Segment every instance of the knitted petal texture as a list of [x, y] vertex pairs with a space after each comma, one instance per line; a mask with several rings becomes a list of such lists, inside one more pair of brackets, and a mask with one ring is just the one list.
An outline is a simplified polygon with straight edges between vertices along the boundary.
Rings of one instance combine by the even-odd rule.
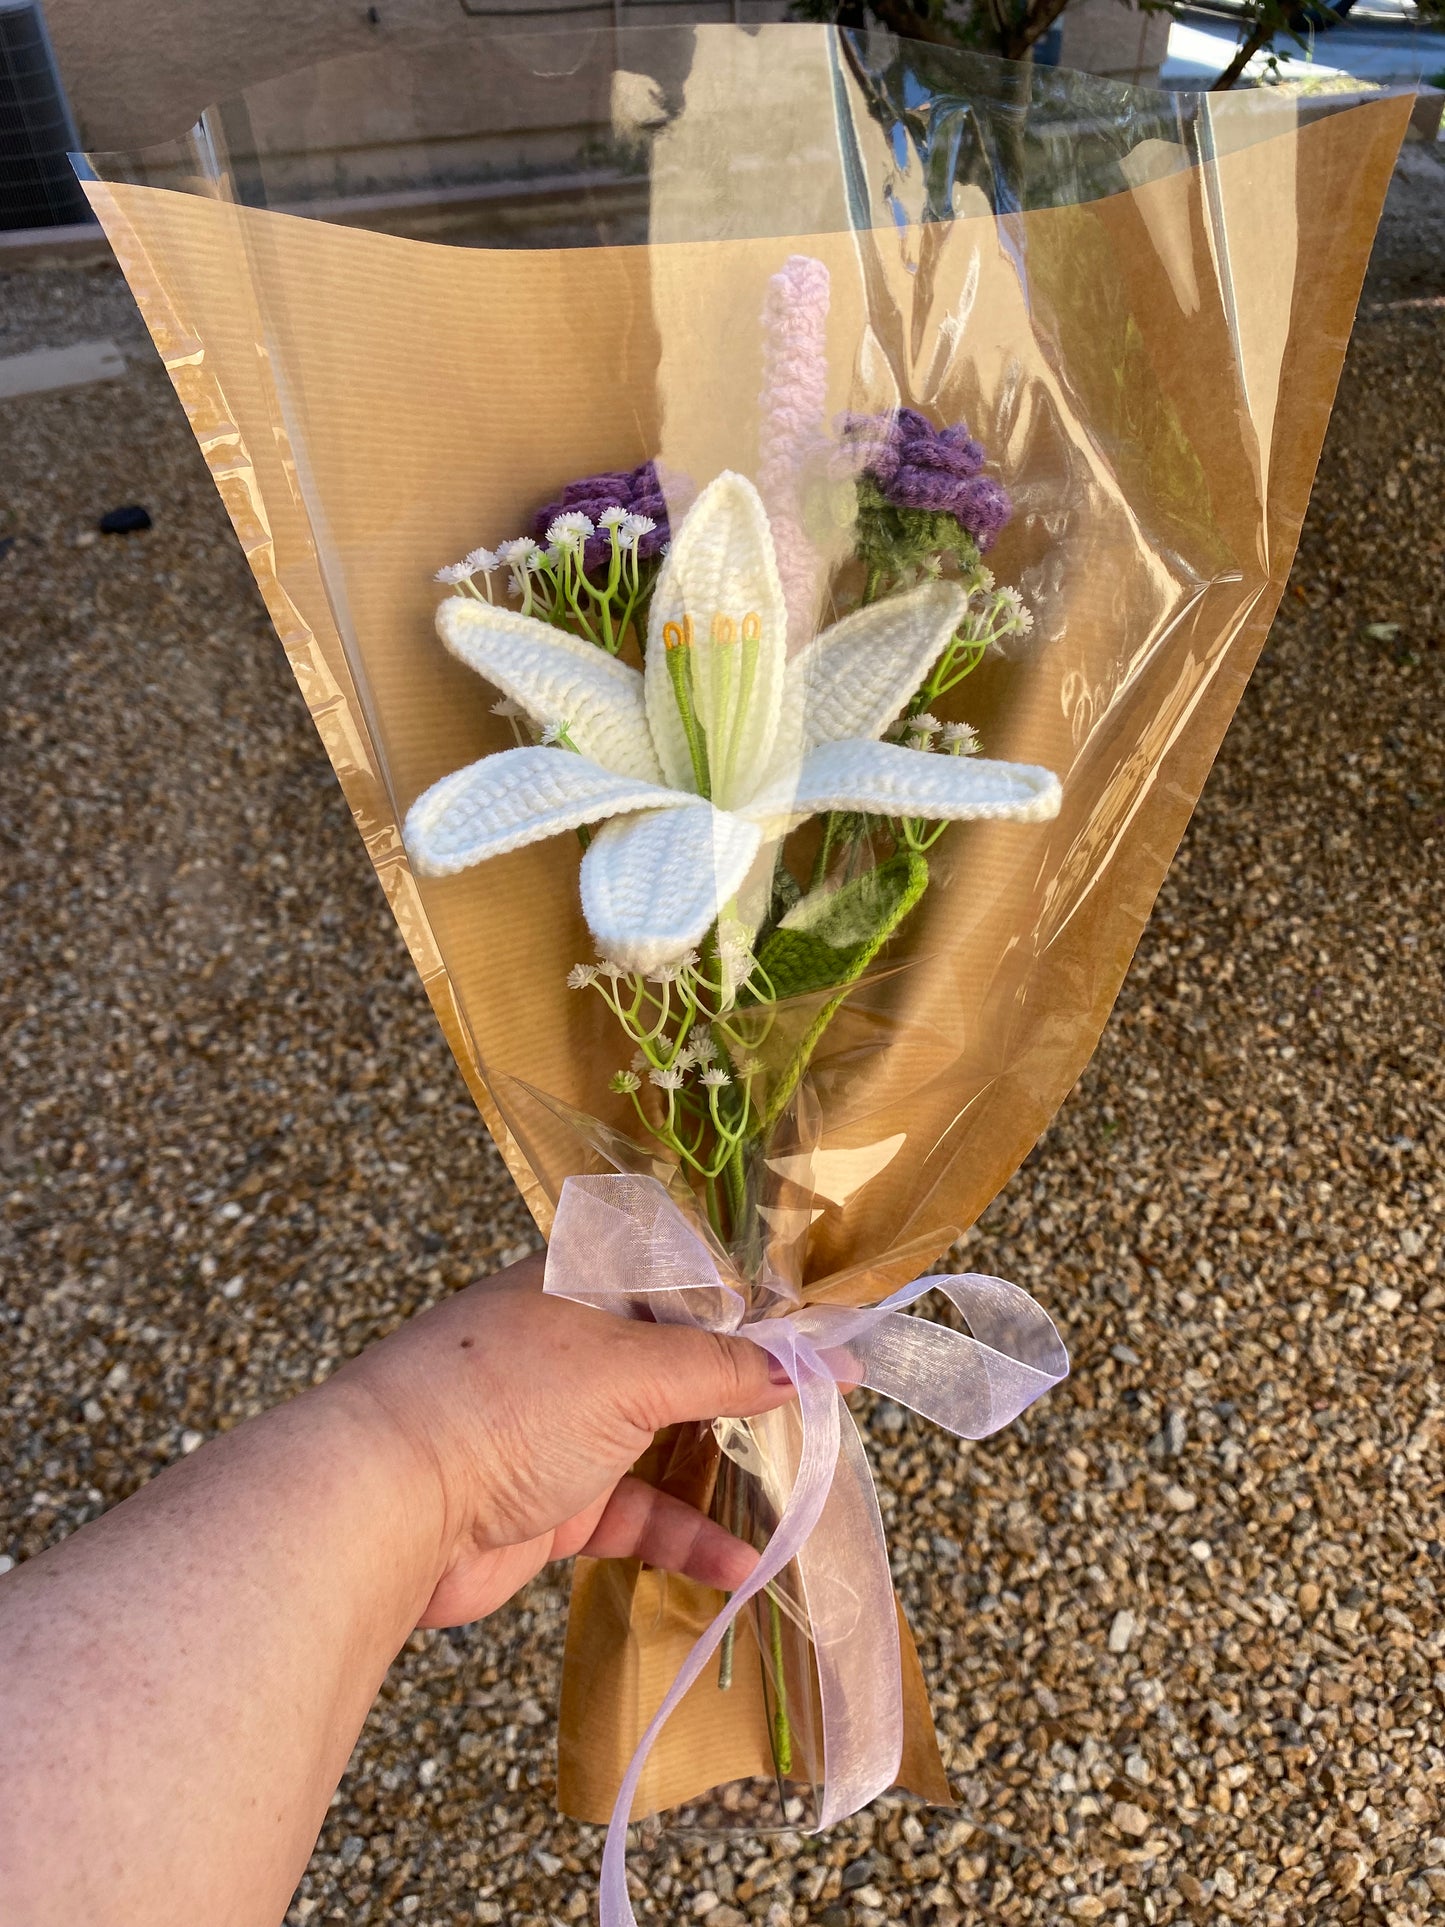
[[802, 489], [807, 467], [823, 450], [827, 386], [826, 324], [830, 300], [830, 276], [824, 262], [804, 255], [793, 255], [770, 280], [763, 313], [764, 382], [760, 398], [758, 485], [771, 525], [788, 614], [788, 642], [795, 649], [812, 634], [819, 591], [819, 556], [804, 524]]
[[682, 784], [690, 767], [667, 659], [670, 649], [687, 649], [697, 716], [707, 735], [713, 800], [723, 807], [748, 797], [764, 778], [776, 736], [786, 658], [786, 612], [767, 517], [755, 487], [743, 477], [725, 470], [703, 491], [681, 525], [659, 577], [650, 613], [646, 669], [648, 718], [662, 767], [671, 783]]
[[788, 664], [780, 741], [795, 732], [804, 749], [849, 738], [876, 738], [895, 720], [944, 649], [967, 609], [967, 595], [957, 584], [938, 580], [860, 609], [820, 635]]
[[644, 971], [671, 961], [699, 943], [724, 906], [741, 887], [759, 849], [762, 835], [755, 824], [717, 810], [707, 801], [691, 799], [676, 807], [609, 822], [594, 838], [581, 866], [581, 894], [585, 918], [603, 954]]
[[932, 754], [887, 743], [852, 740], [821, 745], [807, 756], [793, 786], [784, 781], [754, 800], [747, 814], [765, 822], [838, 808], [935, 820], [991, 819], [1033, 822], [1056, 816], [1062, 795], [1057, 777], [1046, 769], [1014, 762]]
[[692, 803], [694, 799], [641, 780], [609, 771], [583, 757], [554, 747], [523, 747], [490, 755], [440, 780], [420, 796], [409, 810], [404, 829], [405, 844], [416, 868], [423, 875], [446, 876], [497, 855], [620, 812]]
[[570, 740], [581, 754], [622, 775], [660, 784], [664, 780], [647, 725], [642, 675], [590, 643], [538, 620], [467, 597], [452, 597], [439, 605], [436, 630], [452, 653], [521, 706], [541, 726], [565, 724]]

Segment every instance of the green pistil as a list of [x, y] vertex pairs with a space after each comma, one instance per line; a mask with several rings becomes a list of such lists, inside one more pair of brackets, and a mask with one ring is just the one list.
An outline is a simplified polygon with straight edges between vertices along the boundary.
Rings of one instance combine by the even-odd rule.
[[744, 635], [739, 642], [730, 646], [739, 650], [739, 675], [733, 699], [732, 726], [729, 737], [726, 761], [726, 783], [730, 786], [733, 781], [739, 750], [747, 729], [747, 712], [755, 682], [761, 646], [761, 637]]
[[695, 711], [692, 686], [692, 649], [685, 641], [666, 645], [666, 661], [692, 765], [697, 794], [707, 799], [711, 793], [706, 740]]

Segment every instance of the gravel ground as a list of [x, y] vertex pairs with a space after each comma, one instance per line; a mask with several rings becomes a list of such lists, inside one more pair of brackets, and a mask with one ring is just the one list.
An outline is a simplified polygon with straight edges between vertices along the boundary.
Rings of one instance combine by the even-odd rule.
[[[962, 1449], [886, 1404], [868, 1415], [899, 1579], [929, 1674], [961, 1815], [886, 1802], [823, 1839], [668, 1844], [632, 1864], [652, 1882], [646, 1919], [862, 1927], [995, 1922], [1422, 1922], [1445, 1909], [1443, 1393], [1430, 1332], [1445, 1297], [1441, 955], [1445, 414], [1445, 167], [1418, 149], [1392, 195], [1291, 591], [1095, 1061], [1047, 1139], [967, 1242], [969, 1263], [1016, 1278], [1056, 1310], [1076, 1362], [1071, 1382], [1002, 1438]], [[181, 415], [112, 271], [17, 274], [0, 288], [0, 353], [112, 333], [137, 352], [124, 381], [0, 407], [7, 461], [0, 517], [3, 669], [0, 1230], [8, 1403], [0, 1419], [0, 1552], [19, 1561], [99, 1513], [206, 1435], [286, 1395], [416, 1308], [535, 1241], [435, 1029]], [[601, 1837], [549, 1811], [565, 1574], [550, 1572], [488, 1623], [412, 1640], [385, 1685], [289, 1920], [550, 1923], [588, 1914]], [[97, 514], [136, 499], [155, 514], [150, 534], [96, 539]]]

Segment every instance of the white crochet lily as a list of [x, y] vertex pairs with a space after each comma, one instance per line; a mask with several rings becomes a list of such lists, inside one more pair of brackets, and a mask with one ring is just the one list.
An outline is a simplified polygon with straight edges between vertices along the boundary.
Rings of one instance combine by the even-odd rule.
[[697, 944], [746, 880], [764, 843], [810, 815], [836, 809], [927, 819], [987, 818], [1037, 822], [1057, 813], [1061, 790], [1051, 771], [1022, 764], [929, 753], [877, 740], [903, 709], [963, 617], [966, 596], [956, 585], [938, 580], [860, 609], [787, 657], [786, 608], [766, 512], [751, 482], [725, 471], [704, 490], [679, 528], [653, 595], [644, 673], [546, 623], [471, 598], [451, 597], [438, 609], [437, 629], [448, 648], [528, 713], [550, 743], [495, 753], [442, 779], [416, 800], [406, 818], [405, 841], [418, 872], [441, 877], [555, 834], [601, 822], [581, 862], [583, 914], [603, 954], [644, 972], [675, 959]]

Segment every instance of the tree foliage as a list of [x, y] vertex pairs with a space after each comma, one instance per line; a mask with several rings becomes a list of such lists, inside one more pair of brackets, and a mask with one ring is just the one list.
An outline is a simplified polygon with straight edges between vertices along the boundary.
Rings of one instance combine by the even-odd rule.
[[[1069, 0], [797, 0], [793, 11], [800, 18], [833, 22], [858, 29], [875, 24], [901, 36], [949, 46], [973, 48], [1015, 60], [1025, 60], [1064, 12]], [[1284, 34], [1306, 48], [1315, 33], [1336, 25], [1342, 16], [1325, 0], [1243, 0], [1238, 12], [1242, 33], [1236, 55], [1214, 85], [1217, 91], [1235, 86], [1253, 56]], [[1445, 0], [1416, 0], [1416, 19], [1425, 26], [1445, 22]], [[1133, 0], [1141, 11], [1174, 13], [1178, 0]]]

